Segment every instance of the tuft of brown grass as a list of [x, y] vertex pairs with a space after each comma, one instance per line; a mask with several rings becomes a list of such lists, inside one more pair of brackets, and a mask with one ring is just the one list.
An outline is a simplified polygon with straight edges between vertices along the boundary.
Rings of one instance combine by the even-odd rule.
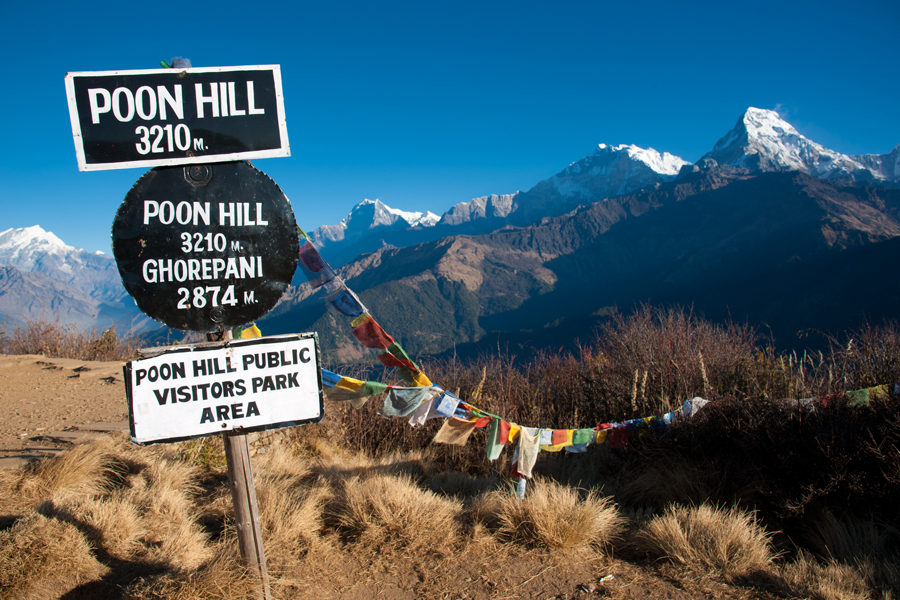
[[786, 583], [794, 589], [795, 593], [803, 596], [819, 598], [823, 600], [869, 600], [871, 596], [864, 576], [858, 569], [835, 562], [821, 563], [807, 552], [801, 551], [793, 561], [784, 565], [779, 569], [779, 573]]
[[64, 523], [35, 513], [18, 520], [10, 529], [0, 531], [0, 597], [12, 600], [18, 598], [40, 598], [59, 597], [82, 583], [100, 578], [107, 569], [93, 557], [91, 546], [79, 530], [71, 524]]
[[298, 557], [302, 551], [315, 545], [324, 522], [324, 509], [332, 497], [332, 488], [324, 478], [318, 477], [310, 481], [312, 470], [308, 461], [296, 455], [293, 448], [287, 445], [277, 445], [269, 448], [268, 452], [260, 456], [255, 482], [261, 523], [264, 531], [263, 539], [267, 547], [280, 549], [280, 553]]
[[148, 524], [141, 514], [132, 499], [118, 495], [110, 498], [84, 498], [59, 506], [50, 501], [41, 504], [37, 509], [40, 514], [76, 525], [86, 535], [92, 546], [111, 556], [129, 560], [144, 554], [145, 549], [142, 540], [146, 540], [150, 532], [147, 528]]
[[23, 500], [39, 503], [48, 500], [62, 502], [74, 498], [99, 495], [108, 492], [129, 468], [122, 460], [117, 457], [113, 448], [114, 444], [110, 439], [105, 438], [101, 441], [76, 445], [70, 452], [29, 465], [22, 473], [15, 487], [15, 491], [20, 494]]
[[476, 512], [482, 520], [495, 522], [499, 525], [497, 534], [500, 539], [540, 548], [565, 550], [584, 550], [594, 545], [607, 546], [622, 532], [624, 521], [610, 498], [602, 497], [595, 491], [585, 493], [549, 480], [534, 479], [524, 500], [520, 501], [516, 496], [496, 492], [491, 499], [478, 504]]
[[458, 518], [463, 508], [459, 502], [438, 496], [430, 491], [419, 488], [409, 475], [377, 475], [367, 478], [353, 477], [345, 482], [330, 510], [340, 528], [363, 543], [375, 546], [386, 544], [404, 548], [409, 551], [443, 552], [447, 550], [457, 541], [459, 534]]
[[232, 600], [238, 598], [253, 598], [259, 587], [258, 578], [241, 562], [232, 546], [236, 546], [235, 540], [229, 540], [228, 544], [219, 545], [215, 556], [197, 569], [178, 569], [165, 572], [159, 575], [141, 578], [129, 585], [125, 591], [127, 597], [133, 600]]
[[806, 539], [814, 552], [831, 561], [854, 567], [864, 573], [867, 581], [872, 590], [878, 592], [895, 591], [900, 592], [900, 531], [890, 524], [877, 522], [872, 519], [861, 519], [856, 517], [838, 518], [831, 512], [826, 512], [813, 522]]
[[770, 536], [757, 522], [754, 514], [735, 508], [725, 509], [704, 505], [697, 507], [670, 506], [663, 514], [651, 519], [637, 536], [637, 543], [652, 556], [673, 560], [697, 570], [713, 569], [723, 574], [733, 576], [766, 569], [773, 559], [769, 541]]

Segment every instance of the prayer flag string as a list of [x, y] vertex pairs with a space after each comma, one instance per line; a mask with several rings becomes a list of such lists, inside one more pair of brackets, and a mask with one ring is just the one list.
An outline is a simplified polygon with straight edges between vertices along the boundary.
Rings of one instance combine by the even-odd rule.
[[[591, 428], [559, 429], [524, 427], [478, 408], [433, 384], [396, 341], [381, 327], [356, 295], [323, 259], [305, 232], [297, 226], [301, 238], [299, 268], [313, 288], [324, 287], [328, 311], [350, 318], [351, 335], [363, 346], [375, 352], [382, 365], [393, 368], [403, 380], [414, 385], [409, 387], [388, 385], [380, 382], [357, 380], [322, 369], [322, 379], [327, 398], [333, 401], [349, 401], [358, 409], [372, 396], [385, 394], [385, 401], [378, 414], [389, 417], [409, 417], [410, 426], [420, 426], [428, 419], [445, 418], [444, 423], [432, 441], [439, 443], [464, 445], [475, 430], [490, 425], [486, 453], [489, 460], [496, 460], [506, 445], [514, 444], [511, 475], [520, 477], [520, 486], [531, 474], [539, 452], [557, 452], [584, 453], [589, 445], [606, 444], [611, 448], [624, 447], [629, 441], [650, 431], [666, 429], [674, 420], [692, 418], [708, 401], [698, 397], [687, 400], [678, 408], [668, 413], [614, 423], [603, 423]], [[900, 383], [846, 392], [853, 405], [866, 405], [873, 401], [900, 394]], [[792, 402], [809, 407], [811, 398]], [[254, 333], [259, 336], [259, 330], [253, 326]]]

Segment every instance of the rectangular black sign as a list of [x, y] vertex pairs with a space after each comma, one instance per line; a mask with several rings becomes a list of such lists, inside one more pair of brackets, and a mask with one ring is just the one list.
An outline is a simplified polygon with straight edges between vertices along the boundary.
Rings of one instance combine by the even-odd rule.
[[290, 155], [284, 111], [279, 65], [67, 73], [65, 78], [70, 115], [79, 167], [81, 171], [216, 162]]

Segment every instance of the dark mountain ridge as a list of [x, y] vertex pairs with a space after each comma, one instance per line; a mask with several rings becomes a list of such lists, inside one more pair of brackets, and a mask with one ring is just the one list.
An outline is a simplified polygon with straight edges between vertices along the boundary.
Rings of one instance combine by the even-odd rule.
[[[865, 258], [871, 260], [883, 249], [891, 257], [895, 246], [882, 244], [900, 236], [900, 190], [841, 180], [821, 180], [799, 172], [759, 172], [710, 164], [706, 168], [686, 170], [677, 180], [635, 193], [598, 202], [536, 225], [475, 236], [454, 236], [412, 247], [382, 250], [360, 258], [339, 271], [386, 329], [400, 339], [410, 352], [437, 354], [480, 341], [488, 332], [525, 333], [530, 340], [589, 337], [601, 314], [613, 307], [631, 308], [635, 301], [678, 302], [725, 315], [733, 303], [732, 318], [761, 326], [774, 320], [765, 303], [765, 280], [786, 285], [785, 272], [797, 277], [807, 267], [827, 270], [822, 265], [851, 250], [871, 247]], [[364, 358], [366, 354], [354, 350], [343, 323], [325, 312], [320, 298], [308, 292], [286, 298], [275, 316], [264, 320], [278, 331], [316, 330], [339, 361]], [[803, 321], [838, 322], [828, 312], [836, 307], [814, 302]], [[794, 332], [789, 319], [776, 319], [778, 343], [792, 344]], [[807, 291], [794, 289], [798, 302], [809, 304]], [[855, 266], [856, 272], [873, 272], [871, 264]], [[581, 330], [557, 335], [581, 321]], [[842, 310], [852, 310], [852, 303], [841, 302]], [[743, 288], [740, 298], [727, 296]], [[840, 282], [824, 283], [839, 288]]]

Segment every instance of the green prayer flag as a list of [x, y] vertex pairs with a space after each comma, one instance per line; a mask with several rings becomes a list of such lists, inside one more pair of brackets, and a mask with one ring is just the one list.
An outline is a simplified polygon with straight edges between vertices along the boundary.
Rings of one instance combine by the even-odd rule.
[[580, 445], [588, 443], [593, 440], [596, 435], [595, 429], [589, 428], [585, 428], [583, 429], [578, 429], [574, 430], [572, 439], [573, 445]]

